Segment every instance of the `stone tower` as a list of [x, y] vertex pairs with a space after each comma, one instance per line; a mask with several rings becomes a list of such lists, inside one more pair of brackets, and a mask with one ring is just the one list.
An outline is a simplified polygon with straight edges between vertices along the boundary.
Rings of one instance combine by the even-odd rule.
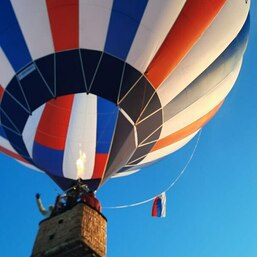
[[33, 249], [32, 257], [106, 257], [106, 232], [107, 220], [103, 215], [85, 204], [79, 203], [71, 209], [66, 211], [63, 213], [42, 221], [40, 225]]

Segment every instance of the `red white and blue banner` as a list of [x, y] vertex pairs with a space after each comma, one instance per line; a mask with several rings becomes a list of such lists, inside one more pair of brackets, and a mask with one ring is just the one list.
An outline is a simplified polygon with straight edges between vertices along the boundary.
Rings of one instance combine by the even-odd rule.
[[152, 209], [152, 216], [155, 217], [166, 217], [166, 194], [164, 191], [163, 193], [155, 198], [154, 201]]

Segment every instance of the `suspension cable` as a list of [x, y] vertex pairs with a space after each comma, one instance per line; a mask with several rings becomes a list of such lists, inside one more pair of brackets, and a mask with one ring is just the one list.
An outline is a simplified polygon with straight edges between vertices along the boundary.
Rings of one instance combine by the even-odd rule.
[[137, 206], [142, 205], [149, 202], [153, 201], [156, 197], [156, 196], [161, 194], [163, 193], [167, 193], [170, 189], [174, 187], [175, 185], [179, 180], [185, 172], [191, 161], [195, 153], [198, 146], [199, 141], [201, 136], [202, 128], [199, 132], [198, 137], [192, 152], [187, 162], [184, 167], [180, 172], [176, 178], [170, 184], [165, 190], [158, 194], [148, 199], [138, 202], [126, 205], [109, 206], [103, 207], [101, 208], [106, 209], [117, 209], [128, 208]]

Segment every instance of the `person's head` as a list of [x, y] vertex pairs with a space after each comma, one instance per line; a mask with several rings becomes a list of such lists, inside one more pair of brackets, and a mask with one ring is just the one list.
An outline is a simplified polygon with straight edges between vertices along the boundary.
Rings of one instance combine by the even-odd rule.
[[56, 203], [57, 203], [61, 202], [62, 198], [62, 195], [59, 194], [56, 198]]

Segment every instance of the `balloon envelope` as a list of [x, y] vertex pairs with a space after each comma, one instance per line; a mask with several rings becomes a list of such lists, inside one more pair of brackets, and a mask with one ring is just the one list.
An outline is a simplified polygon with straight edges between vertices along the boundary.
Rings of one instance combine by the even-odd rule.
[[95, 1], [64, 0], [1, 0], [0, 5], [0, 87], [1, 105], [0, 150], [27, 166], [44, 171], [64, 189], [68, 188], [77, 177], [85, 180], [91, 189], [96, 189], [110, 177], [130, 174], [179, 149], [194, 137], [204, 124], [209, 121], [218, 110], [234, 84], [239, 73], [247, 41], [249, 26], [249, 1], [225, 0], [210, 1], [200, 0], [155, 1], [139, 0], [126, 1], [116, 0]]

